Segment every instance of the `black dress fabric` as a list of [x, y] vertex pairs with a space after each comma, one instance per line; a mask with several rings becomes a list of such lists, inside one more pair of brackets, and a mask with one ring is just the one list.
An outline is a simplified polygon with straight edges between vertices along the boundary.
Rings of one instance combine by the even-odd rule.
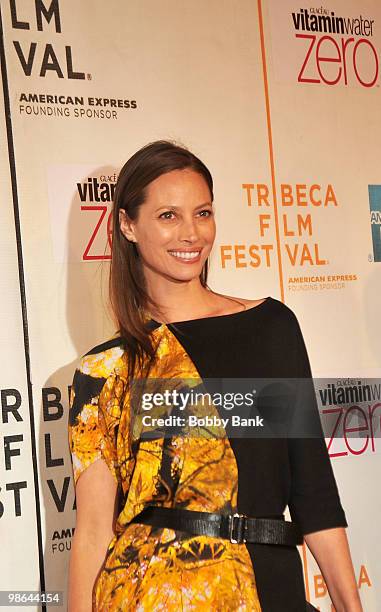
[[[298, 522], [304, 534], [329, 528], [348, 526], [340, 499], [324, 438], [289, 439], [241, 438], [230, 437], [230, 441], [238, 467], [238, 511], [253, 517], [280, 517], [288, 505], [292, 520]], [[190, 356], [202, 378], [312, 378], [308, 356], [299, 323], [291, 309], [275, 298], [269, 297], [257, 306], [232, 314], [166, 324]], [[305, 612], [306, 606], [302, 562], [296, 547], [246, 543], [253, 565], [262, 612]], [[155, 328], [161, 324], [151, 320], [150, 328]]]

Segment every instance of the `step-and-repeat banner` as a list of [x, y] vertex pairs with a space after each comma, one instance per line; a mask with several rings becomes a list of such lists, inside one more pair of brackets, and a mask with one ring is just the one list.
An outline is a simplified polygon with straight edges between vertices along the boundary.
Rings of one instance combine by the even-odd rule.
[[[67, 590], [68, 561], [75, 521], [75, 499], [67, 436], [68, 394], [78, 357], [114, 333], [107, 297], [107, 280], [110, 257], [110, 210], [118, 171], [130, 155], [146, 143], [161, 138], [182, 142], [207, 162], [214, 176], [218, 233], [211, 261], [210, 287], [218, 291], [251, 299], [273, 296], [293, 308], [302, 327], [314, 376], [334, 378], [334, 383], [318, 390], [320, 414], [333, 422], [327, 444], [349, 524], [348, 531], [358, 586], [365, 611], [381, 609], [380, 520], [380, 420], [381, 334], [378, 315], [381, 311], [381, 247], [380, 90], [381, 6], [377, 0], [331, 0], [323, 5], [292, 0], [158, 0], [108, 0], [1, 0], [3, 36], [2, 63], [1, 163], [0, 256], [2, 365], [1, 369], [0, 590]], [[333, 610], [323, 578], [306, 546], [300, 546], [308, 598], [322, 611]], [[334, 392], [354, 385], [360, 389], [370, 379], [372, 398], [355, 397], [345, 407]]]

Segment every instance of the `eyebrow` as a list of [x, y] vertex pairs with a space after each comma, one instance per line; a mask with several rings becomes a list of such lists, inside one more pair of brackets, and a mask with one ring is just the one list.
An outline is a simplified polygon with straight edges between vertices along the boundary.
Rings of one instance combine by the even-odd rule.
[[[171, 205], [164, 205], [155, 210], [155, 212], [157, 212], [162, 209], [165, 208], [176, 210], [180, 210], [181, 208], [177, 206]], [[208, 206], [212, 207], [212, 203], [211, 202], [207, 202], [197, 206], [194, 210], [197, 210], [206, 206]]]

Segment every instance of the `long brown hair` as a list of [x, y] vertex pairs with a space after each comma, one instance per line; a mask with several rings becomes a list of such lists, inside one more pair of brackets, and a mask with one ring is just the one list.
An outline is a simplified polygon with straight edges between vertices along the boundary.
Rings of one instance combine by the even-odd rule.
[[[140, 207], [144, 204], [149, 184], [162, 175], [174, 170], [190, 169], [200, 174], [207, 182], [213, 202], [213, 180], [210, 172], [203, 162], [186, 148], [170, 141], [160, 140], [148, 144], [136, 152], [125, 164], [121, 170], [115, 188], [113, 207], [112, 253], [109, 280], [109, 294], [111, 307], [118, 326], [118, 331], [126, 350], [128, 362], [128, 375], [132, 378], [137, 362], [139, 367], [143, 367], [145, 355], [149, 357], [149, 364], [154, 359], [155, 351], [145, 319], [145, 311], [151, 304], [155, 309], [160, 307], [148, 295], [141, 262], [135, 242], [129, 241], [120, 230], [119, 210], [124, 209], [131, 220], [137, 220]], [[207, 288], [208, 263], [207, 259], [200, 274], [200, 283]]]

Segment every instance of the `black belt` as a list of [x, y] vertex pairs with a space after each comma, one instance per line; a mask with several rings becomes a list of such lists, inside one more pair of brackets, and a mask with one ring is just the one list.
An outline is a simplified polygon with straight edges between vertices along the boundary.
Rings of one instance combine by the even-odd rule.
[[265, 544], [277, 544], [289, 546], [301, 545], [303, 541], [303, 536], [297, 524], [280, 519], [262, 518], [252, 518], [245, 515], [236, 513], [231, 515], [194, 511], [178, 508], [167, 508], [155, 506], [147, 506], [142, 512], [133, 518], [131, 522], [147, 524], [157, 527], [166, 528], [188, 532], [195, 535], [204, 535], [212, 537], [220, 537], [229, 540], [233, 543], [242, 543], [247, 542]]

